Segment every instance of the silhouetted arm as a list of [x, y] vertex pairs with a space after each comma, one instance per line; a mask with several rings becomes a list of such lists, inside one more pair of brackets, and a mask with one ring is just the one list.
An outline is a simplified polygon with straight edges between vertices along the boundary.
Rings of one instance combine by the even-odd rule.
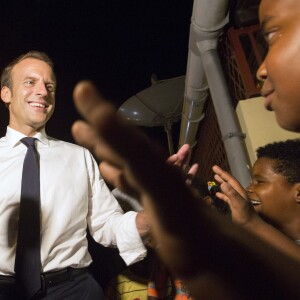
[[[204, 292], [213, 294], [218, 287], [232, 299], [279, 299], [300, 297], [300, 288], [298, 287], [299, 263], [282, 254], [249, 232], [233, 224], [225, 218], [214, 213], [197, 199], [191, 189], [185, 184], [185, 180], [178, 169], [165, 163], [164, 159], [158, 154], [141, 132], [116, 115], [113, 107], [101, 99], [94, 87], [88, 81], [78, 84], [74, 92], [74, 100], [79, 111], [90, 125], [80, 121], [74, 124], [72, 129], [75, 139], [80, 143], [90, 148], [101, 161], [101, 173], [114, 185], [139, 198], [144, 207], [150, 222], [152, 233], [158, 245], [158, 253], [174, 274], [182, 278], [195, 299], [200, 298]], [[209, 290], [210, 283], [218, 283], [219, 285]], [[204, 285], [208, 290], [200, 289]]]

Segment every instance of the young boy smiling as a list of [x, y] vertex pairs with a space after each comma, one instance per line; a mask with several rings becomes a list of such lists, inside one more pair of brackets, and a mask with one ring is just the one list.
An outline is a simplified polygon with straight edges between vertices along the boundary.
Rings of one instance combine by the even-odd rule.
[[284, 251], [289, 252], [290, 247], [295, 250], [296, 258], [300, 253], [298, 247], [295, 247], [294, 243], [288, 241], [276, 230], [272, 230], [270, 225], [275, 228], [295, 242], [300, 241], [300, 139], [272, 143], [257, 149], [257, 159], [254, 164], [252, 170], [252, 181], [249, 187], [244, 190], [240, 184], [228, 173], [217, 166], [212, 167], [216, 174], [215, 178], [220, 183], [225, 192], [217, 195], [231, 206], [233, 223], [234, 222], [248, 229], [257, 235], [262, 237], [269, 242]]
[[255, 209], [262, 218], [268, 222], [295, 241], [300, 240], [300, 139], [290, 140], [269, 144], [263, 147], [258, 148], [257, 153], [258, 158], [254, 164], [252, 170], [252, 181], [249, 187], [247, 188], [248, 196], [255, 206]]

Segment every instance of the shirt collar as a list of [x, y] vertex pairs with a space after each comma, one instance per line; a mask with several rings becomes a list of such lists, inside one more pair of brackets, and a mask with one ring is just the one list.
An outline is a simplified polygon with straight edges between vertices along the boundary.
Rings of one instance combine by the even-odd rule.
[[[17, 131], [17, 130], [10, 128], [12, 127], [7, 126], [6, 138], [8, 143], [9, 143], [12, 148], [19, 144], [21, 139], [27, 136], [20, 132]], [[40, 142], [46, 146], [49, 146], [49, 139], [45, 131], [45, 128], [42, 128], [39, 132], [34, 135], [34, 138], [38, 139]]]

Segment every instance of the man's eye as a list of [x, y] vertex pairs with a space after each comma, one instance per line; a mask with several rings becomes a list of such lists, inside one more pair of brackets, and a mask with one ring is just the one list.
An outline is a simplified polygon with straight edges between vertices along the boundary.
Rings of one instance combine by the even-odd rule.
[[55, 91], [55, 87], [52, 85], [47, 85], [47, 90], [50, 92], [54, 92]]
[[33, 81], [31, 80], [29, 80], [25, 82], [25, 84], [30, 85], [34, 84], [33, 83]]

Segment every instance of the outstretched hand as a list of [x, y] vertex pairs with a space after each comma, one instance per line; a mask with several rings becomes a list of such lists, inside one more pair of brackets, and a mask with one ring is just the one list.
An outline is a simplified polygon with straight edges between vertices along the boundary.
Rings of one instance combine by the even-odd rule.
[[215, 174], [214, 178], [219, 184], [222, 191], [217, 193], [216, 196], [220, 199], [224, 201], [229, 204], [231, 211], [232, 221], [240, 225], [247, 227], [254, 226], [254, 222], [260, 218], [256, 212], [251, 202], [247, 197], [247, 193], [245, 189], [241, 185], [233, 176], [218, 166], [213, 166], [213, 170]]
[[[122, 119], [116, 117], [115, 108], [104, 100], [93, 85], [89, 82], [81, 82], [76, 87], [74, 91], [74, 101], [78, 110], [87, 121], [78, 121], [73, 124], [72, 129], [72, 133], [76, 141], [89, 149], [94, 153], [95, 157], [102, 161], [100, 165], [100, 170], [104, 178], [112, 184], [127, 193], [139, 198], [142, 189], [142, 185], [137, 183], [134, 176], [133, 178], [130, 172], [126, 172], [127, 162], [122, 157], [128, 158], [129, 161], [134, 160], [140, 168], [135, 171], [139, 174], [147, 172], [147, 169], [143, 150], [140, 145], [134, 143], [135, 139], [129, 136], [137, 136], [145, 143], [141, 145], [148, 145], [147, 140], [139, 131], [135, 131], [134, 128], [128, 125], [122, 124]], [[150, 228], [147, 216], [143, 211], [137, 213], [136, 221], [137, 229], [143, 239], [148, 237]], [[105, 142], [105, 136], [115, 146], [110, 148], [110, 144]], [[130, 127], [129, 131], [120, 132], [119, 128], [127, 128], [126, 126]], [[116, 152], [115, 149], [121, 149], [123, 156]], [[127, 138], [130, 142], [128, 145]]]
[[188, 144], [184, 144], [178, 151], [176, 154], [174, 154], [167, 159], [167, 162], [174, 165], [178, 166], [186, 175], [186, 183], [190, 186], [198, 170], [198, 164], [196, 163], [191, 166], [192, 167], [189, 166], [190, 154], [190, 147]]
[[[270, 296], [273, 289], [261, 290], [255, 289], [263, 281], [268, 288], [274, 283], [279, 285], [284, 282], [289, 291], [294, 291], [297, 286], [296, 278], [299, 271], [298, 266], [293, 271], [294, 262], [251, 234], [216, 214], [200, 203], [177, 170], [165, 162], [165, 158], [160, 156], [153, 148], [148, 139], [136, 128], [116, 115], [114, 107], [105, 102], [90, 82], [80, 82], [74, 90], [74, 100], [78, 110], [87, 122], [79, 121], [73, 125], [72, 132], [76, 141], [90, 149], [101, 162], [103, 175], [110, 178], [113, 185], [122, 189], [127, 187], [136, 194], [141, 201], [151, 225], [151, 230], [156, 242], [159, 246], [157, 250], [161, 258], [174, 274], [184, 278], [188, 288], [195, 298], [203, 297], [203, 290], [213, 293], [217, 282], [224, 297], [224, 292], [230, 294], [230, 299], [236, 298], [240, 300], [245, 293], [251, 298]], [[289, 270], [287, 280], [273, 276], [282, 266]], [[213, 281], [213, 289], [201, 288], [206, 278], [205, 271]], [[228, 284], [223, 285], [225, 277]], [[242, 267], [242, 272], [237, 271]], [[299, 253], [297, 248], [294, 252]]]
[[[104, 178], [116, 187], [133, 196], [139, 199], [147, 212], [147, 216], [153, 230], [157, 221], [156, 214], [156, 204], [160, 202], [159, 213], [170, 219], [170, 212], [173, 208], [173, 202], [176, 198], [178, 202], [174, 210], [180, 210], [186, 209], [186, 199], [193, 199], [192, 193], [188, 187], [184, 184], [183, 177], [179, 176], [179, 171], [165, 162], [165, 158], [159, 154], [144, 134], [134, 126], [116, 114], [115, 108], [103, 99], [94, 86], [89, 82], [81, 82], [75, 87], [74, 94], [74, 102], [79, 112], [87, 121], [78, 121], [73, 124], [72, 131], [74, 137], [77, 142], [90, 149], [101, 162], [99, 167]], [[160, 229], [157, 236], [164, 237]], [[141, 228], [145, 228], [142, 224]]]

